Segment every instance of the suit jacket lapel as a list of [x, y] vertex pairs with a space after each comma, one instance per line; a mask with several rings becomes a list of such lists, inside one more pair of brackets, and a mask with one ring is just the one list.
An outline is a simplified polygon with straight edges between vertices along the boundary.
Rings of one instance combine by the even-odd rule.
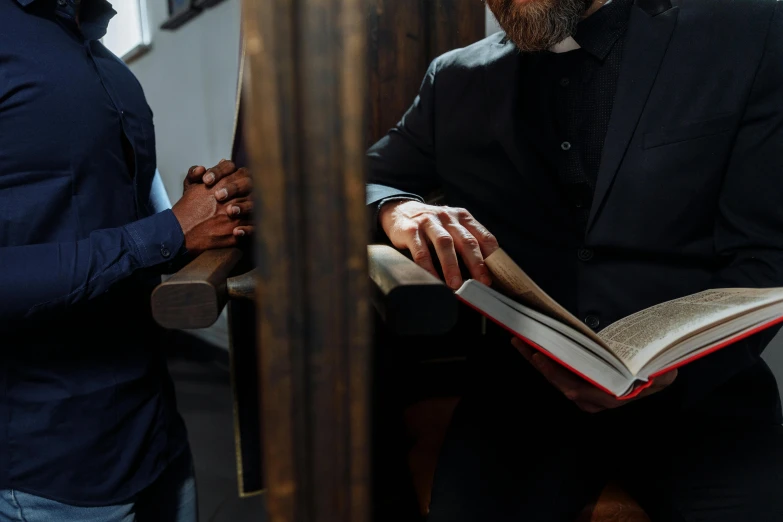
[[612, 113], [606, 137], [588, 224], [589, 232], [610, 189], [616, 174], [624, 157], [654, 83], [678, 17], [679, 7], [673, 7], [653, 17], [636, 5], [632, 9]]

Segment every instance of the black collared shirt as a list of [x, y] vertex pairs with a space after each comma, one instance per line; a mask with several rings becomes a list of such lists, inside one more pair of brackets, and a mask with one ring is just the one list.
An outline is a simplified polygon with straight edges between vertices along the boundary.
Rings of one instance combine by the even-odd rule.
[[525, 77], [529, 79], [524, 82], [522, 107], [532, 120], [525, 123], [541, 134], [550, 170], [573, 208], [575, 234], [580, 237], [584, 235], [592, 201], [605, 138], [613, 106], [623, 50], [623, 44], [633, 0], [614, 0], [579, 23], [574, 39], [582, 48], [562, 53], [547, 52], [523, 56], [525, 63]]

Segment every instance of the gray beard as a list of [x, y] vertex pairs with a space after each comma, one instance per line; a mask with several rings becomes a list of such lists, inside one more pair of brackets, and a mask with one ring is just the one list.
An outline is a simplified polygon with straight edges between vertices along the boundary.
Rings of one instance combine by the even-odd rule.
[[512, 42], [523, 52], [533, 52], [546, 50], [566, 39], [574, 34], [577, 25], [591, 4], [590, 0], [529, 0], [526, 4], [516, 5], [514, 0], [486, 0], [501, 27]]

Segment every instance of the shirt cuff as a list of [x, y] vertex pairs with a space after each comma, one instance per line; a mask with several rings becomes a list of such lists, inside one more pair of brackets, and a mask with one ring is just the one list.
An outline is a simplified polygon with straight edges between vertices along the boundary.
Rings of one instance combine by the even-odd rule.
[[139, 267], [146, 268], [171, 262], [184, 253], [184, 234], [178, 221], [171, 210], [166, 210], [151, 216], [134, 222], [123, 227], [135, 246]]
[[411, 195], [400, 195], [396, 196], [393, 196], [380, 200], [375, 206], [374, 212], [371, 213], [371, 219], [370, 230], [373, 238], [379, 240], [386, 240], [385, 234], [380, 226], [379, 218], [381, 209], [385, 204], [397, 201], [416, 201], [423, 202], [423, 199], [419, 197]]

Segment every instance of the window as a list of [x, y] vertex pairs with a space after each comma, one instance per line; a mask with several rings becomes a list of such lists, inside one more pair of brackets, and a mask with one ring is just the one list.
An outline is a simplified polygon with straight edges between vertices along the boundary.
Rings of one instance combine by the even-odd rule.
[[124, 0], [111, 3], [117, 14], [110, 22], [107, 33], [102, 40], [103, 44], [116, 55], [127, 62], [144, 53], [149, 47], [150, 43], [149, 32], [147, 23], [146, 0]]

